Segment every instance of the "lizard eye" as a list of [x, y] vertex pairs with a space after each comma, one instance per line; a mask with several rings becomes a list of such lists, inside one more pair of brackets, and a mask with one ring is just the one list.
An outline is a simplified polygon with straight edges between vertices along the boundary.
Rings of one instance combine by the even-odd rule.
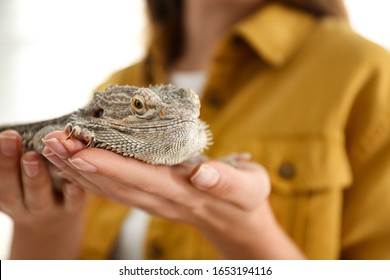
[[132, 109], [135, 113], [139, 115], [143, 115], [147, 110], [143, 99], [135, 97], [135, 98], [132, 99], [131, 104]]
[[143, 105], [141, 101], [137, 99], [136, 99], [134, 100], [133, 101], [133, 106], [134, 108], [139, 110], [143, 108]]
[[94, 116], [95, 118], [99, 118], [103, 116], [104, 110], [105, 109], [100, 108], [99, 109], [95, 111]]

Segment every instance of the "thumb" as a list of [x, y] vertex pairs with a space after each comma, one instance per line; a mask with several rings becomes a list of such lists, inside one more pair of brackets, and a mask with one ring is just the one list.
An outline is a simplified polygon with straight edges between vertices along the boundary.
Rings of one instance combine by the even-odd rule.
[[253, 162], [244, 162], [235, 168], [230, 165], [217, 161], [209, 161], [209, 162], [198, 165], [194, 170], [190, 178], [193, 185], [198, 189], [207, 192], [216, 197], [236, 205], [243, 209], [252, 209], [258, 205], [261, 201], [266, 199], [270, 191], [270, 184], [268, 175], [265, 169], [260, 165]]

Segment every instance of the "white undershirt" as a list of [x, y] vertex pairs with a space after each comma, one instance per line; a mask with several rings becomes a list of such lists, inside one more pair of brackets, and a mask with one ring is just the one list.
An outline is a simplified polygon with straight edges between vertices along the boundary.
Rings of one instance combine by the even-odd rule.
[[176, 86], [180, 88], [190, 88], [196, 92], [199, 96], [201, 95], [206, 81], [206, 72], [204, 71], [175, 71], [170, 74], [169, 78], [171, 83]]
[[[120, 232], [116, 245], [113, 256], [114, 259], [127, 259], [132, 260], [143, 259], [144, 253], [144, 243], [150, 219], [150, 215], [146, 212], [137, 208], [132, 208], [131, 210], [125, 219]], [[202, 71], [176, 71], [171, 73], [169, 77], [171, 84], [181, 88], [192, 88], [199, 96], [202, 92], [206, 79], [206, 73]]]

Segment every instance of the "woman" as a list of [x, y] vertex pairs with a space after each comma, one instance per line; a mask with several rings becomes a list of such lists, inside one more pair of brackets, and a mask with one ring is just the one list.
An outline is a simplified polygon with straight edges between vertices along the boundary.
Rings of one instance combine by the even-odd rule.
[[[390, 164], [390, 107], [390, 56], [386, 51], [353, 33], [345, 20], [345, 12], [341, 1], [267, 1], [263, 0], [231, 1], [151, 1], [148, 5], [153, 29], [149, 52], [141, 62], [114, 74], [101, 88], [110, 84], [129, 84], [141, 86], [171, 82], [198, 88], [202, 101], [201, 118], [210, 124], [215, 143], [208, 154], [214, 159], [233, 152], [251, 152], [254, 161], [262, 164], [268, 172], [271, 183], [262, 167], [253, 162], [243, 161], [235, 168], [216, 161], [210, 161], [198, 166], [185, 165], [173, 167], [151, 166], [101, 150], [93, 149], [84, 150], [78, 141], [65, 141], [65, 133], [57, 132], [46, 136], [45, 156], [60, 169], [61, 174], [71, 182], [65, 189], [65, 203], [58, 205], [51, 199], [51, 207], [41, 207], [43, 198], [48, 199], [50, 187], [39, 160], [32, 154], [22, 155], [22, 184], [15, 179], [16, 175], [1, 173], [14, 185], [15, 200], [22, 201], [20, 188], [25, 190], [25, 199], [40, 213], [24, 221], [9, 210], [16, 223], [12, 257], [26, 257], [26, 250], [20, 249], [36, 236], [37, 244], [44, 239], [34, 220], [48, 221], [54, 216], [45, 240], [62, 240], [61, 256], [54, 253], [55, 243], [46, 244], [45, 251], [52, 257], [73, 258], [80, 246], [82, 258], [104, 258], [129, 255], [115, 249], [126, 247], [126, 240], [133, 239], [131, 222], [137, 219], [138, 211], [97, 196], [92, 197], [87, 206], [84, 236], [82, 240], [84, 189], [121, 203], [144, 209], [153, 216], [147, 222], [143, 249], [137, 257], [185, 259], [221, 258], [301, 258], [326, 259], [349, 258], [390, 258], [389, 189], [390, 177], [386, 171]], [[7, 168], [17, 174], [18, 155], [16, 143], [12, 155], [2, 154], [8, 159]], [[1, 148], [15, 142], [16, 135], [9, 132], [1, 139]]]

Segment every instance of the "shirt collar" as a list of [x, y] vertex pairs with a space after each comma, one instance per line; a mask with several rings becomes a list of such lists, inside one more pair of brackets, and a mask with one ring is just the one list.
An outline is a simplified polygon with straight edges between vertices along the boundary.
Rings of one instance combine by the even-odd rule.
[[262, 7], [250, 17], [238, 23], [232, 32], [246, 41], [253, 50], [266, 61], [276, 66], [281, 65], [289, 59], [309, 35], [315, 26], [316, 20], [313, 16], [302, 11], [279, 4], [272, 3]]

